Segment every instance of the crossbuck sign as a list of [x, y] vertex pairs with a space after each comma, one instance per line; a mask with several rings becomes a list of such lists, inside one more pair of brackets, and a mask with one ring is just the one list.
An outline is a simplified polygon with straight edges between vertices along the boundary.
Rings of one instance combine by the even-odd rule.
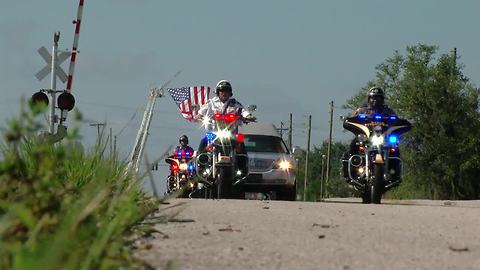
[[[40, 54], [47, 64], [46, 66], [35, 75], [38, 80], [42, 80], [44, 78], [51, 72], [52, 66], [52, 56], [45, 47], [42, 46], [42, 47], [38, 49], [38, 53]], [[65, 83], [67, 79], [67, 75], [63, 69], [59, 66], [72, 54], [69, 52], [59, 52], [57, 56], [57, 59], [55, 67], [55, 73], [58, 78], [64, 83]]]

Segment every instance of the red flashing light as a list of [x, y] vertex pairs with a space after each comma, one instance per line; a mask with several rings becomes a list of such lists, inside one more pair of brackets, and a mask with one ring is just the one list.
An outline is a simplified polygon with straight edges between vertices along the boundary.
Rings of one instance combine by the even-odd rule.
[[231, 123], [237, 120], [237, 116], [236, 115], [232, 113], [229, 113], [223, 116], [224, 117], [224, 121], [228, 123]]
[[176, 164], [172, 164], [171, 167], [171, 171], [174, 171], [172, 172], [177, 173], [179, 170], [179, 166]]
[[212, 152], [213, 150], [213, 145], [211, 144], [209, 145], [208, 145], [206, 149], [207, 149], [207, 152]]
[[239, 143], [243, 143], [245, 139], [245, 135], [241, 133], [240, 133], [236, 135], [236, 139]]
[[215, 113], [213, 116], [214, 120], [218, 121], [223, 119], [222, 118], [223, 115], [219, 113]]

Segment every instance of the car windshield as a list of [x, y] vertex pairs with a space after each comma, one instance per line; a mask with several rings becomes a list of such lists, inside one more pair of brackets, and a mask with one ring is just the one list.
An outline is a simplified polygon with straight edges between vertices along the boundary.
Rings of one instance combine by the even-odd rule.
[[260, 152], [279, 153], [283, 153], [287, 154], [289, 153], [283, 141], [280, 137], [263, 135], [245, 135], [245, 140], [244, 142], [247, 152]]

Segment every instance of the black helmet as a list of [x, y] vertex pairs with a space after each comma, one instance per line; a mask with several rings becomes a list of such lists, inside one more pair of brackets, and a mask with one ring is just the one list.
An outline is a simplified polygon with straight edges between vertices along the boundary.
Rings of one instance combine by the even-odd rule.
[[222, 80], [218, 82], [216, 86], [216, 93], [218, 96], [218, 91], [227, 91], [231, 93], [232, 93], [232, 87], [230, 82], [226, 80]]
[[179, 142], [181, 145], [182, 143], [183, 141], [187, 146], [188, 144], [188, 137], [186, 135], [182, 135], [181, 137], [180, 135]]
[[372, 97], [376, 97], [379, 96], [383, 98], [385, 97], [384, 95], [384, 91], [379, 87], [373, 87], [369, 89], [368, 94], [368, 98]]
[[381, 88], [377, 87], [372, 87], [368, 92], [368, 103], [370, 107], [378, 109], [384, 106], [384, 101], [385, 97], [384, 96], [384, 92]]

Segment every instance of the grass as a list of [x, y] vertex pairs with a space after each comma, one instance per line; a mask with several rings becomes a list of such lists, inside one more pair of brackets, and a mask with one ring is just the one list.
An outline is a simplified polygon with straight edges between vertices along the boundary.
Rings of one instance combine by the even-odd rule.
[[158, 208], [158, 201], [148, 196], [142, 192], [139, 178], [126, 170], [126, 164], [113, 155], [105, 155], [105, 143], [99, 143], [91, 150], [86, 152], [72, 146], [77, 137], [74, 132], [60, 144], [48, 144], [39, 140], [36, 135], [42, 126], [36, 120], [43, 110], [32, 106], [29, 110], [22, 110], [20, 118], [9, 121], [7, 128], [2, 130], [3, 140], [0, 145], [0, 269], [86, 269], [135, 268], [141, 264], [132, 257], [129, 245], [133, 231], [139, 231], [138, 223]]

